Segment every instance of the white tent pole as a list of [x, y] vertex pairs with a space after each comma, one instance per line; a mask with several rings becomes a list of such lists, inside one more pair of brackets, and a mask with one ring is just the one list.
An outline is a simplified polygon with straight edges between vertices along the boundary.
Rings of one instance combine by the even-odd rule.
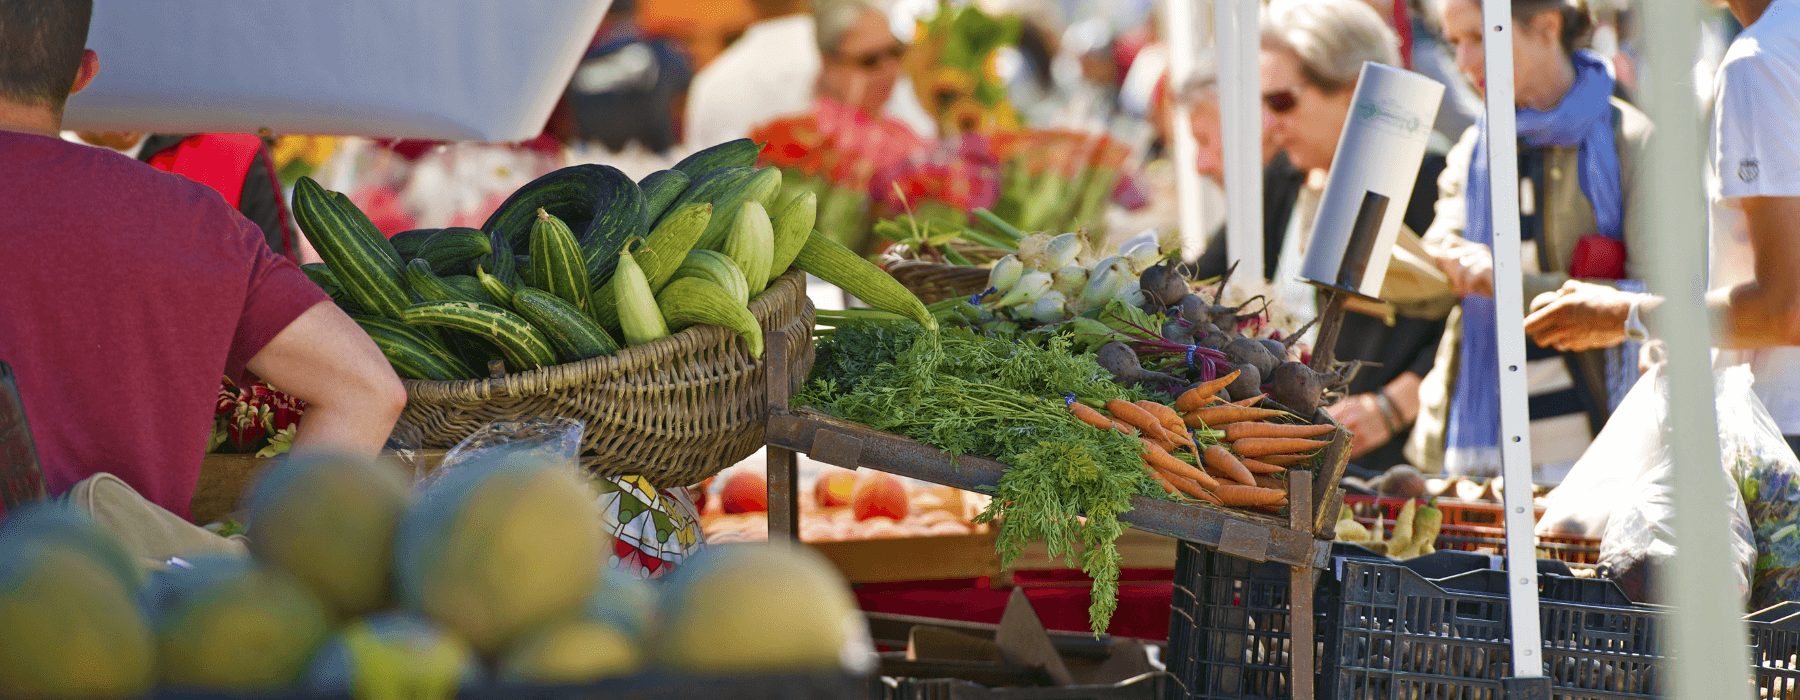
[[1239, 285], [1261, 281], [1264, 267], [1261, 151], [1262, 133], [1259, 60], [1261, 0], [1215, 0], [1215, 31], [1220, 80], [1220, 102], [1227, 209], [1227, 244], [1230, 261], [1240, 268], [1233, 278]]
[[[1746, 633], [1732, 569], [1724, 484], [1722, 480], [1707, 336], [1690, 330], [1660, 333], [1666, 343], [1670, 398], [1668, 439], [1673, 458], [1673, 527], [1678, 539], [1677, 555], [1661, 581], [1663, 599], [1675, 604], [1670, 623], [1662, 628], [1662, 649], [1672, 656], [1673, 699], [1751, 698]], [[1667, 299], [1657, 310], [1660, 329], [1699, 329], [1709, 324], [1701, 293], [1706, 275], [1704, 236], [1707, 230], [1701, 174], [1705, 155], [1694, 89], [1685, 82], [1693, 73], [1700, 4], [1693, 2], [1659, 2], [1642, 7], [1643, 45], [1658, 49], [1641, 53], [1646, 67], [1641, 97], [1656, 131], [1648, 146], [1648, 162], [1641, 170], [1646, 186], [1633, 213], [1652, 224], [1655, 241], [1643, 254], [1648, 263], [1650, 288]]]
[[[1203, 227], [1203, 184], [1197, 168], [1198, 147], [1190, 129], [1191, 109], [1182, 100], [1174, 100], [1174, 112], [1171, 125], [1173, 140], [1180, 244], [1184, 259], [1194, 259], [1200, 254], [1209, 234]], [[1165, 0], [1164, 25], [1168, 40], [1171, 95], [1195, 73], [1196, 55], [1199, 48], [1200, 25], [1206, 21], [1200, 10], [1200, 0]]]
[[1543, 676], [1538, 598], [1526, 360], [1523, 315], [1522, 266], [1515, 113], [1511, 0], [1484, 1], [1487, 151], [1491, 191], [1493, 273], [1500, 382], [1501, 454], [1504, 483], [1505, 522], [1512, 639], [1512, 675], [1516, 678], [1535, 678]]

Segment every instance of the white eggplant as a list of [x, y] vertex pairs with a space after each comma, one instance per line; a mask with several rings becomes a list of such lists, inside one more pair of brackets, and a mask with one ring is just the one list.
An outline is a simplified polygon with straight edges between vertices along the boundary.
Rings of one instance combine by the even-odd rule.
[[1123, 257], [1129, 261], [1133, 274], [1140, 274], [1146, 269], [1156, 264], [1162, 257], [1160, 247], [1153, 241], [1140, 241], [1127, 250], [1123, 251]]
[[1003, 295], [1011, 290], [1015, 285], [1024, 271], [1024, 266], [1015, 255], [1009, 254], [997, 260], [991, 270], [988, 280], [990, 288]]
[[1066, 297], [1073, 297], [1079, 294], [1084, 290], [1089, 278], [1089, 273], [1087, 268], [1077, 265], [1067, 265], [1054, 272], [1052, 289]]
[[1029, 304], [1021, 307], [1017, 312], [1021, 317], [1041, 323], [1048, 323], [1060, 320], [1068, 316], [1065, 294], [1055, 291], [1050, 291]]
[[1053, 281], [1052, 274], [1038, 271], [1031, 271], [1022, 274], [1010, 291], [994, 303], [991, 308], [998, 309], [1028, 304], [1033, 302], [1050, 290]]

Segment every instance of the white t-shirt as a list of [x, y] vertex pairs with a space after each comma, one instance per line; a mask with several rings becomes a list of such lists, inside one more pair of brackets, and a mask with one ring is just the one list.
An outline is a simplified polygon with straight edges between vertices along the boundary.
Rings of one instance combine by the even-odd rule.
[[[1755, 279], [1754, 260], [1745, 219], [1736, 197], [1800, 197], [1800, 4], [1792, 0], [1774, 0], [1761, 17], [1737, 37], [1727, 52], [1717, 73], [1707, 181], [1710, 219], [1711, 289], [1727, 288]], [[1748, 363], [1756, 378], [1755, 390], [1785, 434], [1800, 435], [1800, 346], [1719, 352], [1720, 366]]]
[[[696, 75], [689, 90], [686, 114], [686, 141], [691, 151], [749, 135], [754, 129], [778, 118], [810, 111], [822, 62], [815, 37], [815, 24], [812, 15], [801, 14], [756, 22], [742, 36]], [[936, 124], [920, 103], [909, 80], [901, 76], [883, 110], [890, 116], [901, 120], [922, 136], [935, 136]]]

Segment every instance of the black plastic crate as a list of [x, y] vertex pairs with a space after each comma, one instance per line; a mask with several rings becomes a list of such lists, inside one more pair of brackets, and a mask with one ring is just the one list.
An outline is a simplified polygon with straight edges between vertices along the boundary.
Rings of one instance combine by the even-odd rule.
[[1787, 601], [1754, 613], [1746, 618], [1752, 644], [1752, 660], [1755, 667], [1755, 684], [1760, 698], [1800, 698], [1800, 602]]
[[[1381, 700], [1416, 697], [1503, 698], [1501, 679], [1512, 675], [1508, 599], [1506, 595], [1444, 588], [1397, 564], [1365, 560], [1344, 560], [1341, 566], [1341, 602], [1331, 626], [1339, 638], [1335, 656], [1325, 663], [1335, 675], [1333, 696], [1345, 700]], [[1650, 607], [1620, 607], [1569, 602], [1540, 597], [1540, 622], [1546, 675], [1551, 676], [1553, 698], [1606, 700], [1656, 697], [1660, 681], [1656, 635], [1662, 612]]]
[[[1286, 565], [1250, 562], [1185, 542], [1179, 544], [1171, 610], [1170, 639], [1165, 661], [1171, 677], [1165, 697], [1171, 700], [1259, 700], [1290, 697], [1289, 571]], [[1496, 562], [1492, 555], [1448, 550], [1396, 563], [1354, 544], [1334, 544], [1331, 568], [1320, 572], [1314, 593], [1316, 697], [1369, 697], [1336, 692], [1341, 676], [1335, 672], [1341, 639], [1336, 627], [1342, 602], [1340, 575], [1348, 562], [1360, 561], [1409, 572], [1417, 580], [1435, 579], [1455, 589], [1506, 596], [1504, 572], [1489, 568]], [[1562, 561], [1538, 559], [1540, 598], [1576, 603], [1630, 605], [1621, 591], [1609, 581], [1576, 578]]]

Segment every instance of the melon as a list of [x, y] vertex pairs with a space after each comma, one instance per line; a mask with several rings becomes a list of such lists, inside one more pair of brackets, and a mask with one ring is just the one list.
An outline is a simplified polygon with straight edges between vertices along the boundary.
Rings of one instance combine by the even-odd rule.
[[496, 654], [527, 632], [559, 619], [573, 617], [594, 592], [607, 549], [600, 514], [588, 489], [572, 469], [522, 455], [502, 455], [461, 464], [419, 493], [416, 505], [403, 517], [395, 539], [395, 571], [401, 605], [428, 617], [463, 637], [481, 654]]
[[327, 605], [291, 575], [238, 556], [212, 555], [187, 559], [187, 564], [155, 573], [140, 592], [140, 599], [156, 634], [162, 682], [170, 687], [239, 693], [278, 690], [295, 684], [332, 630], [333, 615]]
[[[0, 525], [0, 590], [0, 695], [17, 700], [78, 698], [95, 699], [137, 697], [149, 693], [155, 681], [155, 639], [114, 565], [83, 546], [52, 536], [37, 540], [21, 537], [11, 519]], [[23, 508], [13, 516], [13, 521], [26, 515]]]
[[657, 609], [657, 592], [649, 582], [642, 580], [623, 570], [612, 567], [603, 567], [600, 586], [588, 601], [583, 613], [584, 618], [611, 624], [627, 634], [634, 640], [641, 641], [648, 638], [655, 624]]
[[[317, 693], [341, 694], [357, 690], [357, 697], [393, 696], [396, 689], [410, 690], [472, 687], [480, 683], [482, 676], [473, 651], [466, 641], [429, 621], [407, 613], [385, 613], [356, 620], [328, 641], [307, 668], [305, 683], [308, 690]], [[412, 693], [422, 697], [431, 697], [432, 693]], [[372, 671], [379, 676], [362, 676]]]
[[642, 653], [627, 632], [608, 622], [590, 619], [573, 619], [555, 623], [524, 638], [500, 660], [500, 673], [504, 680], [553, 684], [580, 684], [634, 673], [643, 666]]
[[851, 502], [852, 512], [859, 521], [879, 517], [889, 518], [896, 521], [905, 519], [910, 509], [905, 486], [899, 479], [889, 474], [871, 470], [855, 483]]
[[354, 457], [315, 454], [283, 457], [261, 473], [247, 491], [245, 500], [252, 532], [249, 549], [261, 561], [292, 575], [319, 595], [342, 617], [354, 617], [387, 607], [391, 601], [394, 532], [410, 501], [410, 486], [399, 468], [389, 463]]
[[134, 593], [145, 579], [146, 571], [136, 558], [109, 532], [83, 513], [61, 502], [37, 501], [13, 509], [10, 516], [0, 519], [0, 552], [16, 546], [38, 547], [48, 545], [74, 547], [92, 556], [129, 591]]
[[663, 582], [660, 626], [650, 647], [656, 662], [678, 672], [701, 674], [870, 671], [875, 658], [866, 623], [843, 577], [825, 558], [807, 546], [778, 543], [747, 543], [711, 547], [687, 561]]

